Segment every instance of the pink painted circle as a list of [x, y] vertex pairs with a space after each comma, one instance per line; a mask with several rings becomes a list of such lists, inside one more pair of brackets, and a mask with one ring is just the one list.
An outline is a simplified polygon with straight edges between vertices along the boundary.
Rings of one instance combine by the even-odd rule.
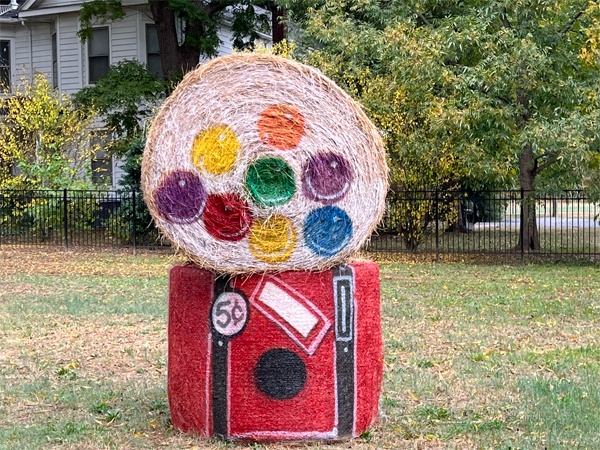
[[211, 315], [211, 319], [212, 325], [217, 332], [221, 335], [231, 337], [239, 333], [244, 327], [248, 318], [248, 305], [245, 299], [237, 292], [224, 292], [217, 297], [212, 306]]

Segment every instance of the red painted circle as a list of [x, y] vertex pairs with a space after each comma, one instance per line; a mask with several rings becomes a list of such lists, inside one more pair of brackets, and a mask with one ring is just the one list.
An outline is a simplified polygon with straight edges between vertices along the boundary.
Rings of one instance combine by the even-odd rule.
[[299, 144], [304, 132], [304, 119], [296, 107], [280, 104], [266, 108], [261, 114], [258, 123], [258, 130], [261, 141], [268, 147], [280, 150], [290, 150], [294, 148]]
[[208, 196], [203, 214], [203, 219], [206, 230], [212, 236], [220, 240], [229, 241], [240, 241], [248, 232], [253, 222], [251, 213], [246, 202], [235, 194], [226, 194], [220, 195], [214, 194]]

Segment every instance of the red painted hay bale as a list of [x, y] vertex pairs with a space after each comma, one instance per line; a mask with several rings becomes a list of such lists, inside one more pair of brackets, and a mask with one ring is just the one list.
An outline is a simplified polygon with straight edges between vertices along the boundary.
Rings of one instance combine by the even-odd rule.
[[383, 369], [383, 348], [380, 324], [378, 266], [371, 262], [360, 262], [320, 272], [283, 272], [275, 275], [227, 278], [219, 278], [212, 272], [190, 265], [174, 267], [170, 272], [168, 393], [174, 427], [209, 437], [220, 435], [233, 440], [337, 439], [359, 435], [373, 423], [377, 416]]

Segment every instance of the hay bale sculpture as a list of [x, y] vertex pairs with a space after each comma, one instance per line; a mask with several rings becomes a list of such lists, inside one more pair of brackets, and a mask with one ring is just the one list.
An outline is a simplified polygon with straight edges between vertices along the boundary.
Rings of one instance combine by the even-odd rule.
[[157, 225], [174, 244], [188, 255], [192, 263], [174, 267], [170, 270], [168, 393], [174, 427], [208, 437], [219, 436], [233, 440], [338, 439], [360, 435], [376, 419], [383, 367], [378, 265], [353, 258], [382, 216], [387, 185], [387, 168], [380, 134], [354, 101], [319, 71], [276, 56], [237, 54], [214, 59], [188, 74], [169, 98], [153, 123], [143, 158], [143, 194]]

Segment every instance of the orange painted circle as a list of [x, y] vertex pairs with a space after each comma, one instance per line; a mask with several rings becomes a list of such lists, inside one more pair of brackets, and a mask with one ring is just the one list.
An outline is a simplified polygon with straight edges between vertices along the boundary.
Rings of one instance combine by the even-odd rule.
[[280, 150], [290, 150], [294, 148], [299, 144], [304, 132], [304, 118], [295, 107], [281, 104], [278, 104], [267, 108], [262, 112], [258, 121], [258, 130], [261, 141], [268, 147]]

